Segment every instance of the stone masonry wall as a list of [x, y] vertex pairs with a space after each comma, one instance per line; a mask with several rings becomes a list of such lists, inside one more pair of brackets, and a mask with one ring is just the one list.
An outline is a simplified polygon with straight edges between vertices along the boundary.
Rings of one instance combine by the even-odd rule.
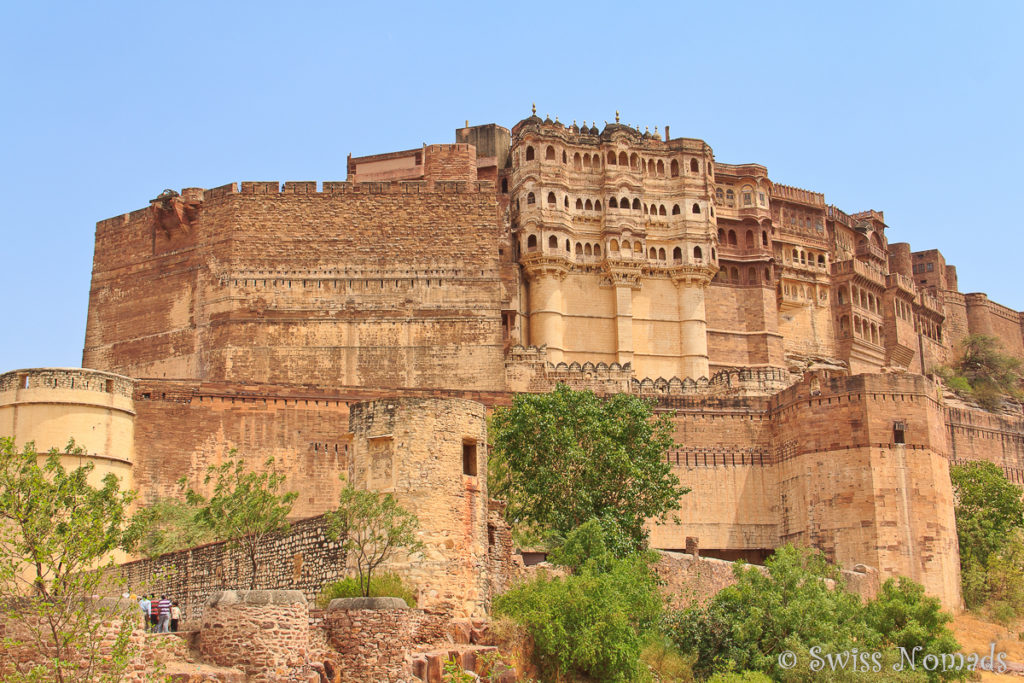
[[199, 650], [207, 660], [222, 666], [239, 666], [254, 681], [273, 681], [286, 680], [289, 675], [307, 672], [310, 633], [307, 603], [300, 591], [221, 591], [212, 595], [205, 606], [199, 640]]
[[[219, 591], [249, 586], [251, 574], [249, 560], [241, 549], [228, 547], [228, 543], [220, 542], [121, 565], [120, 572], [133, 592], [163, 594], [180, 603], [184, 619], [194, 623], [203, 618], [203, 608], [210, 596]], [[261, 589], [287, 589], [300, 591], [308, 601], [313, 602], [324, 583], [347, 576], [346, 555], [339, 542], [328, 540], [322, 516], [295, 522], [288, 533], [271, 537], [259, 550], [256, 586]]]

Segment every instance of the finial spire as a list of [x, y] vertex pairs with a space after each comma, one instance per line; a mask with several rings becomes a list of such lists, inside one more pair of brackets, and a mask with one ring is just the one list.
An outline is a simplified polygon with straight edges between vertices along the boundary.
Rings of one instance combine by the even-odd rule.
[[620, 121], [620, 114], [619, 110], [616, 110], [615, 113], [615, 121], [617, 125]]
[[532, 105], [532, 115], [536, 115], [536, 106], [535, 101]]
[[645, 125], [645, 134], [649, 133], [649, 127]]

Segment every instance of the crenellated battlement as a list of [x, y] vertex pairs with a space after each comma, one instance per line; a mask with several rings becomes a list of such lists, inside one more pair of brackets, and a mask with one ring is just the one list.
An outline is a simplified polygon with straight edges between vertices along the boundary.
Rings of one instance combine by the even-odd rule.
[[819, 208], [825, 208], [825, 202], [823, 194], [800, 188], [785, 185], [778, 183], [773, 183], [771, 187], [771, 195], [773, 199], [780, 199], [807, 205]]

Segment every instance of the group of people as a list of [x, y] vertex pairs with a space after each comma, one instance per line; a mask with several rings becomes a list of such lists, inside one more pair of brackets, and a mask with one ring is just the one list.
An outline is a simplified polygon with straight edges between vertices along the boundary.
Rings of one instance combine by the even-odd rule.
[[177, 601], [173, 601], [162, 595], [157, 600], [154, 594], [148, 596], [142, 595], [138, 603], [146, 630], [153, 633], [160, 633], [177, 632], [181, 616], [181, 611]]

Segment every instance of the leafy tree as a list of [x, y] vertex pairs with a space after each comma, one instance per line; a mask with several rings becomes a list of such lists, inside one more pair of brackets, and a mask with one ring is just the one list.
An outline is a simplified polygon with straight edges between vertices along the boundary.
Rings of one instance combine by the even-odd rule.
[[645, 545], [647, 537], [645, 522], [650, 517], [664, 522], [672, 511], [679, 509], [681, 496], [689, 490], [681, 487], [664, 455], [673, 444], [671, 416], [653, 416], [652, 404], [625, 393], [601, 400], [592, 391], [575, 391], [561, 384], [548, 394], [518, 394], [511, 407], [496, 409], [491, 422], [492, 456], [489, 465], [492, 491], [508, 501], [507, 515], [518, 525], [536, 526], [565, 536], [591, 518], [602, 520], [607, 530], [616, 529], [608, 540], [621, 556]]
[[328, 533], [333, 539], [343, 539], [343, 548], [354, 556], [362, 596], [370, 596], [372, 574], [379, 566], [401, 550], [411, 554], [421, 551], [424, 547], [417, 537], [419, 523], [416, 515], [402, 508], [392, 495], [353, 488], [349, 483], [341, 490], [338, 509], [328, 514], [327, 522]]
[[[886, 664], [900, 661], [894, 647], [923, 645], [931, 655], [957, 651], [959, 647], [944, 624], [951, 618], [941, 611], [938, 601], [924, 596], [922, 587], [907, 580], [887, 581], [877, 599], [865, 605], [844, 587], [838, 568], [829, 565], [818, 551], [786, 546], [777, 550], [765, 565], [766, 572], [740, 564], [733, 570], [738, 583], [722, 590], [707, 604], [671, 613], [665, 623], [668, 632], [682, 651], [698, 655], [694, 671], [702, 676], [739, 671], [761, 671], [775, 680], [907, 680], [921, 677], [914, 673], [895, 673], [886, 665], [886, 678], [879, 678], [877, 672], [831, 671], [813, 675], [809, 667], [811, 648], [818, 647], [822, 653], [880, 651]], [[796, 671], [779, 666], [779, 655], [787, 650], [796, 654], [795, 661], [805, 667]]]
[[137, 545], [137, 550], [147, 557], [153, 557], [203, 544], [215, 540], [211, 529], [196, 519], [197, 509], [182, 501], [169, 498], [157, 499], [152, 505], [139, 509], [134, 515], [126, 533]]
[[[543, 670], [553, 679], [564, 680], [574, 676], [603, 681], [632, 681], [640, 679], [644, 671], [640, 655], [655, 630], [661, 613], [662, 601], [657, 589], [658, 581], [650, 566], [653, 553], [634, 553], [621, 558], [614, 558], [608, 550], [602, 526], [597, 520], [591, 520], [570, 534], [566, 543], [568, 550], [555, 558], [570, 559], [574, 567], [572, 575], [552, 578], [543, 573], [532, 581], [514, 588], [495, 599], [494, 614], [507, 616], [526, 627], [534, 641], [536, 655]], [[598, 556], [581, 561], [584, 549], [596, 550]]]
[[299, 493], [283, 491], [286, 475], [272, 471], [274, 459], [270, 458], [264, 464], [265, 472], [247, 471], [244, 460], [235, 460], [236, 451], [232, 449], [228, 460], [219, 466], [209, 466], [203, 484], [214, 483], [212, 496], [208, 499], [187, 486], [184, 477], [179, 483], [184, 490], [187, 502], [198, 511], [194, 519], [212, 531], [213, 538], [229, 541], [230, 547], [241, 547], [250, 561], [251, 569], [250, 589], [256, 589], [257, 553], [269, 536], [287, 531], [290, 527], [287, 518]]
[[1024, 608], [1024, 596], [1017, 600], [1017, 587], [1024, 582], [1024, 568], [1019, 561], [1024, 554], [1021, 538], [1024, 531], [1024, 506], [1019, 488], [1007, 480], [999, 467], [992, 463], [978, 461], [951, 466], [950, 472], [955, 498], [955, 512], [961, 560], [961, 572], [963, 593], [967, 607], [978, 608], [990, 599], [1008, 600], [1017, 605], [1017, 609]]
[[[0, 611], [9, 620], [8, 637], [0, 642], [7, 651], [28, 649], [42, 659], [31, 673], [1, 672], [5, 680], [36, 680], [75, 681], [117, 680], [131, 652], [129, 636], [137, 618], [137, 605], [90, 599], [106, 584], [102, 570], [112, 567], [111, 552], [122, 545], [126, 513], [135, 493], [121, 490], [116, 476], [108, 473], [97, 488], [88, 483], [94, 466], [90, 463], [68, 472], [61, 463], [61, 456], [80, 456], [85, 453], [71, 441], [63, 453], [53, 448], [42, 461], [31, 442], [18, 451], [12, 438], [0, 438]], [[112, 624], [117, 628], [117, 637], [111, 643], [103, 631]]]
[[376, 574], [370, 586], [369, 595], [365, 595], [358, 578], [349, 576], [342, 579], [325, 584], [322, 588], [317, 598], [317, 605], [322, 608], [328, 607], [331, 601], [338, 598], [365, 597], [398, 597], [405, 601], [409, 607], [416, 607], [417, 602], [414, 590], [404, 582], [398, 574], [389, 572]]
[[935, 370], [946, 381], [947, 385], [959, 393], [972, 396], [986, 410], [995, 410], [999, 408], [1004, 395], [1020, 400], [1022, 396], [1020, 388], [1022, 360], [1001, 351], [1001, 343], [998, 338], [986, 335], [976, 334], [964, 338], [960, 345], [960, 356], [951, 367], [940, 367]]

